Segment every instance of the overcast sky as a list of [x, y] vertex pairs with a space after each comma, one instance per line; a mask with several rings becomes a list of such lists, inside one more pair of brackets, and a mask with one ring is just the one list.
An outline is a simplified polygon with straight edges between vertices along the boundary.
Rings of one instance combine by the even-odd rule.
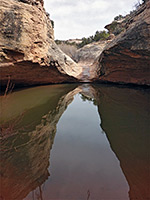
[[86, 37], [93, 35], [98, 30], [103, 30], [105, 25], [111, 23], [115, 16], [119, 15], [120, 14], [124, 15], [128, 14], [132, 9], [133, 11], [134, 5], [140, 0], [45, 0], [45, 7], [46, 11], [50, 14], [50, 18], [54, 21], [55, 25], [54, 29], [55, 33], [55, 39], [70, 39]]

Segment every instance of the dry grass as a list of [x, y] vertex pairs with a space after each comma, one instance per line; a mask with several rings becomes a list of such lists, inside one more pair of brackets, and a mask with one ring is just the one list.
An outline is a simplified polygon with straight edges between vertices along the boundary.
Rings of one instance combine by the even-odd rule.
[[[1, 124], [0, 125], [0, 136], [1, 138], [5, 138], [13, 134], [14, 133], [14, 129], [17, 123], [18, 124], [21, 119], [22, 119], [23, 113], [22, 115], [17, 118], [18, 119], [12, 120], [12, 121], [8, 123], [4, 122]], [[1, 101], [0, 116], [2, 116], [6, 109], [7, 110], [8, 108], [8, 100], [9, 96], [12, 92], [14, 88], [15, 84], [12, 83], [10, 79], [10, 77], [9, 77], [5, 91], [3, 96], [1, 96]]]
[[14, 88], [15, 84], [12, 83], [10, 79], [10, 76], [8, 79], [7, 85], [5, 90], [4, 97], [5, 99], [8, 95], [8, 94], [12, 93], [12, 92]]

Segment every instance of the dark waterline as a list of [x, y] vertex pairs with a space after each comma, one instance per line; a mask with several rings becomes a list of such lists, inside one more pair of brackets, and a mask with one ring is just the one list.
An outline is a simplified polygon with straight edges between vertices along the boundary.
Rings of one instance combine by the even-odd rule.
[[[150, 171], [149, 165], [150, 159], [149, 145], [150, 121], [150, 94], [149, 90], [143, 90], [124, 88], [120, 88], [112, 86], [84, 85], [77, 87], [77, 85], [58, 85], [53, 86], [47, 86], [28, 89], [11, 94], [7, 101], [7, 108], [3, 114], [1, 121], [3, 125], [3, 137], [1, 139], [1, 153], [0, 157], [1, 163], [0, 167], [1, 175], [1, 198], [7, 200], [24, 199], [26, 200], [39, 199], [47, 200], [52, 199], [93, 199], [116, 200], [137, 199], [142, 200], [149, 199]], [[14, 122], [14, 118], [17, 122], [9, 132], [6, 127]], [[4, 136], [5, 131], [8, 136]]]

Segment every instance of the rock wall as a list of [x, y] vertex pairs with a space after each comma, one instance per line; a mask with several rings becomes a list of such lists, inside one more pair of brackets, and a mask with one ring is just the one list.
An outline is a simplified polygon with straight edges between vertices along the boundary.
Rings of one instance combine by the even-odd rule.
[[69, 82], [76, 81], [76, 77], [81, 73], [81, 69], [77, 65], [77, 64], [61, 51], [57, 46], [54, 41], [54, 35], [52, 26], [51, 21], [43, 6], [43, 0], [1, 0], [0, 4], [0, 67], [1, 74], [0, 77], [1, 85], [5, 86], [9, 78], [17, 85], [31, 85], [52, 83]]
[[120, 34], [110, 43], [106, 46], [103, 52], [100, 56], [96, 63], [96, 76], [95, 80], [106, 82], [110, 82], [123, 83], [127, 84], [129, 83], [133, 84], [146, 85], [150, 85], [150, 1], [146, 1], [145, 3], [140, 6], [140, 7], [134, 14], [126, 23], [126, 29]]

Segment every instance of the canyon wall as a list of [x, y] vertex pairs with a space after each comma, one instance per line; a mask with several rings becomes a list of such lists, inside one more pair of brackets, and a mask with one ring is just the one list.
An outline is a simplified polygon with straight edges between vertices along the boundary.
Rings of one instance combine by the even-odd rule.
[[137, 10], [133, 12], [133, 13], [126, 21], [124, 25], [125, 30], [121, 33], [111, 42], [105, 47], [102, 53], [94, 64], [96, 73], [95, 80], [103, 82], [111, 82], [127, 84], [129, 83], [133, 84], [144, 85], [150, 85], [150, 1], [145, 1]]
[[1, 86], [6, 86], [9, 78], [15, 85], [27, 85], [46, 84], [50, 83], [71, 82], [75, 82], [77, 77], [81, 72], [81, 68], [78, 68], [77, 64], [72, 60], [58, 48], [54, 41], [54, 36], [52, 24], [50, 19], [43, 6], [43, 0], [8, 0], [1, 0], [0, 3], [0, 65], [0, 78]]

